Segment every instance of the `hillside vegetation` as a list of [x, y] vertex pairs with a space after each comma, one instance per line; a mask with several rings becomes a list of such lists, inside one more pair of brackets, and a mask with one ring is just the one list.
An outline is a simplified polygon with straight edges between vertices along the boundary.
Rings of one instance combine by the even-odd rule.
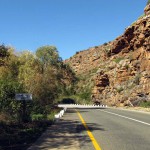
[[[22, 149], [27, 146], [22, 143], [30, 143], [39, 136], [46, 126], [52, 123], [54, 117], [54, 113], [60, 110], [56, 107], [54, 107], [57, 99], [63, 95], [67, 95], [68, 91], [72, 88], [72, 85], [76, 82], [76, 78], [70, 67], [63, 63], [61, 59], [55, 46], [44, 46], [37, 49], [36, 54], [34, 54], [29, 51], [25, 51], [20, 53], [16, 53], [13, 48], [4, 45], [0, 45], [0, 134], [0, 149], [17, 149]], [[28, 93], [32, 94], [33, 100], [26, 102], [26, 109], [24, 113], [24, 102], [15, 100], [15, 93]]]

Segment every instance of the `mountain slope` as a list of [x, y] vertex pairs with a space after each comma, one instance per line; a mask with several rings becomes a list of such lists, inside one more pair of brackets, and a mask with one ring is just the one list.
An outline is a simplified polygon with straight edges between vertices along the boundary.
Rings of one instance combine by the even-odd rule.
[[122, 106], [131, 105], [139, 105], [143, 101], [150, 101], [150, 4], [148, 4], [144, 10], [144, 16], [139, 18], [139, 19], [126, 29], [124, 33], [113, 41], [108, 43], [104, 43], [104, 44], [100, 46], [96, 46], [87, 50], [79, 52], [71, 58], [65, 61], [67, 63], [70, 65], [79, 77], [83, 76], [82, 77], [78, 85], [77, 92], [82, 92], [87, 89], [89, 89], [91, 93], [91, 98], [93, 102], [97, 102], [104, 103], [110, 105]]

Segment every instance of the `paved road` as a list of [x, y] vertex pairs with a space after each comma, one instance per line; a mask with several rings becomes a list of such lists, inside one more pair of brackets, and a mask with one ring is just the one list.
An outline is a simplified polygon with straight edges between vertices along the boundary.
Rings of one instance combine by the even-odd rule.
[[[150, 113], [144, 113], [129, 111], [114, 109], [106, 108], [108, 109], [78, 109], [83, 119], [88, 127], [89, 130], [92, 134], [102, 150], [150, 150]], [[74, 109], [68, 109], [67, 111], [60, 121], [56, 122], [56, 124], [49, 128], [33, 146], [28, 149], [30, 150], [69, 150], [95, 150], [90, 138], [86, 130], [81, 122], [77, 113]]]
[[[114, 109], [93, 109], [89, 110], [81, 109], [83, 110], [79, 110], [81, 114], [88, 126], [95, 138], [99, 144], [102, 150], [150, 150], [150, 114], [143, 113], [137, 112], [129, 111]], [[89, 150], [94, 150], [91, 143], [91, 146], [89, 146]]]

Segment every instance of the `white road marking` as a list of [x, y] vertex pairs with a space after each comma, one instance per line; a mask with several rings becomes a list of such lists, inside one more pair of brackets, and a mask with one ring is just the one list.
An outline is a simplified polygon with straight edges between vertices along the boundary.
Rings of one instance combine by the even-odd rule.
[[136, 119], [128, 117], [121, 115], [111, 112], [103, 110], [101, 110], [101, 111], [111, 114], [124, 118], [135, 121], [136, 122], [137, 122], [150, 126], [150, 124]]
[[114, 109], [122, 110], [126, 111], [135, 112], [149, 114], [150, 116], [150, 111], [138, 110], [139, 109], [135, 110], [137, 109], [134, 110], [125, 108], [121, 108], [119, 107], [117, 108], [109, 107], [107, 108]]

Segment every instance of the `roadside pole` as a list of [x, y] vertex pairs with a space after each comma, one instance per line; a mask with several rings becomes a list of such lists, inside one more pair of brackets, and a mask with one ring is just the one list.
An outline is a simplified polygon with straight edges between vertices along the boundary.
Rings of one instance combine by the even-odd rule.
[[22, 122], [26, 122], [26, 101], [24, 100], [22, 100]]
[[24, 93], [18, 93], [20, 94], [16, 94], [15, 97], [16, 100], [21, 101], [22, 105], [22, 106], [21, 110], [22, 109], [21, 113], [22, 111], [21, 116], [21, 121], [25, 123], [26, 121], [27, 123], [27, 103], [25, 102], [33, 100], [32, 99], [32, 94]]

